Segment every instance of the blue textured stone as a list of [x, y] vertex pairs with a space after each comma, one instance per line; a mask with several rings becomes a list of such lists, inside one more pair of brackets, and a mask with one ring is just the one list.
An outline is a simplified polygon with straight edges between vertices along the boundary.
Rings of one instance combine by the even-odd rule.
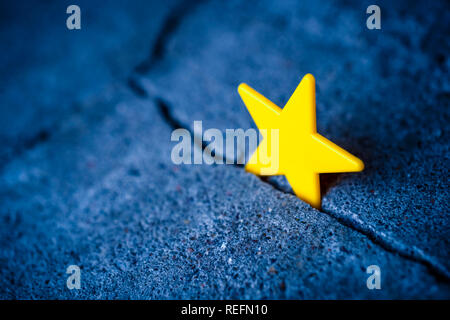
[[[439, 282], [423, 265], [402, 258], [374, 244], [365, 236], [347, 227], [325, 214], [310, 207], [292, 195], [275, 190], [255, 176], [233, 166], [174, 166], [170, 159], [170, 143], [160, 143], [160, 136], [169, 137], [171, 129], [158, 114], [156, 107], [150, 100], [140, 100], [125, 92], [118, 97], [101, 102], [111, 106], [101, 123], [87, 113], [75, 124], [47, 143], [39, 146], [10, 162], [4, 169], [0, 191], [3, 201], [0, 261], [1, 297], [6, 298], [171, 299], [186, 298], [254, 299], [273, 298], [446, 298], [449, 286]], [[382, 272], [382, 290], [368, 290], [366, 286], [366, 267], [373, 264], [380, 265]], [[82, 267], [82, 290], [67, 290], [65, 269], [72, 264]]]
[[167, 0], [162, 4], [152, 1], [136, 0], [129, 4], [122, 1], [109, 1], [107, 5], [99, 5], [87, 0], [81, 0], [76, 3], [81, 9], [81, 30], [68, 30], [66, 24], [68, 3], [62, 2], [34, 1], [9, 1], [0, 3], [0, 40], [4, 47], [0, 52], [0, 89], [0, 140], [2, 144], [0, 151], [0, 166], [24, 150], [47, 139], [61, 125], [61, 121], [71, 114], [80, 112], [86, 101], [95, 99], [100, 91], [114, 91], [118, 82], [123, 83], [139, 62], [147, 57], [164, 21], [176, 2]]
[[[355, 228], [380, 239], [387, 247], [391, 246], [420, 260], [432, 266], [449, 279], [449, 218], [446, 204], [449, 198], [449, 120], [448, 95], [450, 86], [448, 53], [450, 45], [443, 32], [450, 14], [444, 2], [411, 6], [406, 3], [381, 3], [382, 30], [368, 30], [365, 26], [365, 5], [351, 2], [346, 5], [331, 3], [280, 3], [276, 9], [268, 3], [253, 4], [228, 1], [225, 6], [212, 3], [201, 7], [195, 15], [189, 17], [168, 45], [166, 60], [140, 81], [149, 92], [166, 100], [178, 121], [192, 128], [193, 120], [202, 120], [204, 128], [248, 128], [255, 127], [236, 90], [240, 82], [246, 82], [282, 108], [304, 74], [311, 73], [316, 77], [317, 125], [320, 133], [362, 159], [367, 167], [362, 174], [323, 175], [323, 209]], [[278, 177], [268, 179], [272, 184], [287, 192], [292, 192], [286, 180]], [[208, 28], [200, 28], [209, 21], [217, 21]]]
[[[167, 7], [146, 1], [127, 5], [112, 2], [100, 8], [82, 1], [83, 29], [72, 33], [65, 28], [65, 7], [57, 4], [35, 3], [32, 11], [1, 3], [2, 22], [10, 29], [0, 28], [0, 36], [12, 50], [1, 50], [2, 68], [0, 100], [1, 109], [0, 220], [0, 299], [335, 299], [450, 298], [448, 252], [448, 148], [449, 44], [444, 30], [449, 11], [446, 2], [381, 2], [382, 30], [367, 30], [365, 24], [367, 3], [347, 1], [300, 4], [296, 2], [180, 2]], [[246, 82], [282, 107], [302, 76], [309, 72], [315, 74], [317, 85], [317, 119], [319, 132], [364, 160], [367, 168], [360, 174], [323, 175], [323, 211], [317, 211], [294, 196], [282, 179], [261, 179], [234, 165], [174, 165], [170, 159], [172, 129], [181, 125], [191, 129], [194, 120], [203, 120], [204, 128], [251, 128], [253, 124], [235, 89], [240, 82]], [[81, 266], [81, 290], [66, 289], [66, 268], [73, 264]], [[367, 290], [367, 266], [378, 265], [381, 269], [381, 290]], [[41, 28], [29, 29], [40, 20], [32, 12], [43, 12]]]

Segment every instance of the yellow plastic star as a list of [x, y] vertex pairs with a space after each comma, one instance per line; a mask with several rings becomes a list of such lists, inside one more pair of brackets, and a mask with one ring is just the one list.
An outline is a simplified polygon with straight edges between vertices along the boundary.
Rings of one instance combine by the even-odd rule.
[[[310, 74], [306, 74], [283, 109], [279, 107], [244, 83], [239, 86], [238, 91], [249, 112], [261, 133], [263, 140], [251, 157], [245, 167], [247, 171], [260, 175], [285, 175], [293, 190], [298, 197], [316, 208], [320, 209], [321, 203], [319, 173], [355, 172], [363, 170], [364, 166], [362, 161], [319, 134], [316, 129], [315, 94], [315, 78]], [[266, 161], [270, 155], [270, 161]]]

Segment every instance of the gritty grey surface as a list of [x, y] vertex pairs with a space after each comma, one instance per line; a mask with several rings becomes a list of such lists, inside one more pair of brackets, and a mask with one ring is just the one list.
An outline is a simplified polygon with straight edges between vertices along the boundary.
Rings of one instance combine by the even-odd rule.
[[78, 113], [86, 100], [93, 99], [103, 90], [111, 90], [114, 82], [125, 81], [139, 61], [143, 60], [149, 53], [161, 26], [177, 1], [165, 1], [164, 5], [151, 1], [135, 0], [128, 4], [122, 1], [109, 1], [101, 6], [85, 0], [75, 2], [81, 9], [82, 26], [80, 30], [69, 31], [66, 26], [66, 9], [69, 4], [61, 1], [32, 1], [4, 2], [0, 3], [0, 42], [2, 43], [0, 73], [0, 97], [2, 104], [0, 111], [0, 138], [2, 142], [0, 157], [0, 166], [24, 150], [46, 140], [68, 114]]
[[[194, 120], [203, 120], [203, 128], [246, 128], [255, 127], [236, 90], [239, 83], [246, 82], [282, 108], [305, 73], [311, 73], [316, 77], [317, 121], [318, 131], [363, 160], [366, 168], [363, 174], [342, 175], [325, 177], [326, 190], [323, 209], [345, 218], [356, 214], [362, 228], [371, 227], [405, 244], [401, 249], [414, 246], [419, 247], [449, 274], [449, 224], [447, 204], [449, 197], [448, 169], [449, 141], [449, 124], [448, 93], [450, 88], [448, 51], [450, 43], [442, 37], [449, 17], [449, 10], [442, 10], [443, 3], [431, 3], [425, 16], [420, 5], [402, 9], [406, 4], [384, 8], [383, 13], [383, 28], [378, 32], [364, 28], [363, 4], [343, 6], [332, 3], [314, 6], [306, 3], [282, 3], [274, 10], [268, 3], [250, 4], [228, 1], [226, 6], [210, 3], [198, 9], [195, 15], [187, 17], [180, 30], [167, 44], [166, 62], [141, 80], [148, 91], [163, 98], [171, 107], [174, 117], [192, 129]], [[291, 191], [285, 179], [270, 179], [285, 190]], [[200, 25], [212, 25], [202, 29]], [[206, 21], [219, 21], [213, 24]]]
[[[448, 9], [444, 2], [380, 4], [384, 18], [381, 32], [365, 29], [365, 3], [337, 2], [298, 5], [294, 2], [246, 4], [232, 1], [220, 2], [176, 3], [172, 8], [153, 4], [130, 5], [130, 10], [113, 10], [119, 6], [112, 1], [106, 13], [85, 3], [85, 15], [98, 14], [97, 24], [112, 20], [115, 27], [102, 32], [86, 27], [78, 41], [65, 43], [78, 61], [77, 45], [93, 40], [97, 43], [79, 64], [93, 70], [63, 77], [70, 65], [41, 50], [42, 35], [23, 47], [51, 61], [46, 68], [30, 57], [31, 65], [15, 68], [22, 61], [14, 50], [3, 52], [12, 70], [28, 81], [21, 96], [19, 85], [8, 82], [1, 90], [2, 120], [3, 156], [0, 185], [0, 298], [7, 299], [120, 299], [267, 299], [450, 298], [448, 262], [448, 120], [449, 64], [445, 25]], [[189, 128], [194, 120], [203, 120], [204, 128], [248, 128], [254, 126], [236, 91], [239, 82], [246, 82], [282, 107], [304, 74], [311, 72], [316, 78], [318, 131], [365, 161], [366, 171], [356, 174], [326, 175], [323, 179], [323, 211], [315, 210], [291, 194], [282, 180], [262, 180], [244, 171], [242, 167], [219, 165], [175, 166], [170, 160], [172, 130], [180, 124]], [[70, 291], [66, 286], [66, 268], [73, 263], [82, 267], [82, 289]], [[366, 267], [375, 264], [382, 270], [382, 290], [368, 290]], [[115, 59], [96, 68], [96, 61], [108, 53]], [[41, 113], [50, 119], [43, 140]], [[66, 29], [52, 36], [64, 42]], [[109, 67], [118, 70], [119, 77], [111, 76]], [[76, 110], [60, 106], [77, 103]], [[19, 30], [24, 22], [13, 19]], [[75, 88], [70, 83], [82, 83], [84, 87]], [[131, 49], [121, 47], [132, 40]], [[146, 19], [149, 10], [156, 19]], [[58, 46], [54, 40], [48, 51]]]
[[[254, 176], [239, 168], [219, 166], [174, 166], [170, 160], [170, 144], [159, 144], [160, 136], [170, 136], [171, 129], [162, 119], [151, 101], [137, 99], [125, 92], [119, 97], [105, 98], [110, 110], [100, 124], [86, 116], [80, 119], [86, 128], [69, 127], [56, 138], [13, 161], [5, 168], [1, 192], [8, 214], [3, 216], [1, 263], [2, 298], [88, 298], [117, 299], [216, 298], [220, 299], [303, 298], [446, 298], [447, 286], [440, 283], [421, 265], [401, 258], [374, 244], [364, 236], [305, 204], [294, 196], [277, 191]], [[70, 263], [82, 266], [82, 290], [70, 292], [65, 286], [65, 269]], [[369, 291], [366, 286], [366, 266], [377, 264], [383, 269], [383, 291]]]

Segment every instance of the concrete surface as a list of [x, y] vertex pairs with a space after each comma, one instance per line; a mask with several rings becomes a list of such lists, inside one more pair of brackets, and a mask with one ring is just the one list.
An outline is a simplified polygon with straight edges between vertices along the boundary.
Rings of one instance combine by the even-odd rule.
[[[370, 4], [349, 1], [308, 4], [287, 1], [252, 4], [237, 1], [203, 2], [175, 2], [168, 6], [150, 2], [132, 3], [126, 6], [111, 2], [101, 8], [82, 2], [82, 31], [65, 30], [65, 6], [37, 2], [32, 11], [2, 4], [3, 25], [0, 35], [10, 50], [2, 50], [1, 105], [1, 158], [0, 298], [7, 299], [177, 299], [181, 298], [224, 299], [449, 298], [448, 156], [449, 112], [448, 5], [444, 2], [421, 2], [417, 4], [380, 2], [383, 30], [377, 31], [365, 28], [365, 8]], [[303, 75], [310, 72], [316, 77], [318, 131], [364, 160], [367, 169], [359, 174], [324, 175], [321, 180], [324, 191], [322, 211], [315, 210], [294, 196], [283, 179], [261, 179], [245, 172], [242, 167], [219, 165], [174, 166], [170, 159], [172, 130], [179, 126], [191, 129], [194, 120], [202, 120], [204, 128], [249, 128], [254, 126], [236, 91], [239, 82], [246, 82], [282, 107]], [[81, 290], [67, 290], [65, 269], [73, 263], [82, 267]], [[379, 264], [382, 274], [382, 290], [366, 289], [366, 267]], [[37, 21], [35, 11], [43, 12], [44, 19]]]

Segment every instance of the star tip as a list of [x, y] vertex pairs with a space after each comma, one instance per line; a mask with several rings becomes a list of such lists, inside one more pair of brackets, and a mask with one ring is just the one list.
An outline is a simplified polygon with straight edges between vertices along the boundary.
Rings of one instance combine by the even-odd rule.
[[309, 73], [307, 73], [302, 79], [300, 82], [299, 87], [306, 87], [311, 89], [309, 90], [314, 90], [315, 86], [315, 79], [313, 75]]
[[321, 210], [321, 204], [320, 202], [318, 203], [309, 203], [312, 208], [319, 210]]
[[362, 162], [359, 158], [358, 160], [357, 158], [355, 167], [356, 171], [360, 172], [358, 171], [363, 171], [365, 166], [363, 162], [363, 160]]
[[314, 76], [310, 73], [307, 73], [303, 78], [304, 80], [315, 81], [315, 80]]
[[248, 88], [248, 85], [245, 83], [240, 83], [238, 87], [238, 92], [241, 93]]
[[321, 210], [321, 199], [318, 199], [314, 200], [303, 200], [313, 208], [319, 210]]

